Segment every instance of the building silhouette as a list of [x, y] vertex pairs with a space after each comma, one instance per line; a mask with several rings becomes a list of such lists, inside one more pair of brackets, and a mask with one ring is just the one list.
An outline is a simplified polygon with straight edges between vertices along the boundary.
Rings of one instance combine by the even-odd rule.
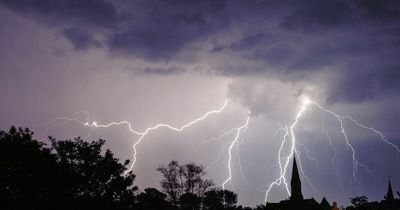
[[[319, 203], [313, 198], [304, 199], [302, 192], [301, 181], [297, 165], [296, 157], [293, 155], [293, 161], [292, 174], [290, 184], [291, 190], [290, 188], [291, 194], [288, 199], [280, 201], [279, 203], [271, 203], [267, 202], [265, 208], [267, 210], [339, 210], [335, 201], [332, 207], [324, 196], [320, 203]], [[388, 180], [387, 191], [383, 200], [379, 201], [368, 202], [366, 199], [364, 204], [353, 206], [348, 206], [345, 210], [400, 210], [400, 198], [395, 198], [390, 180]]]
[[314, 198], [304, 199], [302, 192], [301, 185], [301, 181], [298, 169], [295, 154], [293, 157], [293, 164], [291, 180], [290, 184], [291, 188], [291, 194], [289, 199], [281, 201], [278, 203], [272, 203], [266, 202], [266, 210], [295, 210], [293, 209], [300, 210], [328, 210], [332, 209], [332, 207], [324, 196], [320, 204]]
[[395, 199], [393, 192], [391, 183], [389, 178], [387, 188], [387, 192], [385, 195], [383, 200], [379, 201], [377, 201], [367, 202], [357, 207], [351, 206], [347, 207], [346, 210], [400, 210], [400, 198]]
[[290, 183], [291, 187], [291, 193], [290, 200], [296, 201], [300, 201], [304, 199], [303, 198], [301, 187], [301, 182], [297, 166], [296, 158], [294, 155], [293, 161], [293, 165], [291, 181]]
[[389, 178], [388, 183], [388, 190], [386, 196], [384, 197], [387, 202], [392, 202], [394, 201], [394, 197], [392, 188], [391, 183]]
[[[386, 195], [385, 195], [383, 200], [377, 206], [381, 208], [379, 209], [390, 210], [400, 210], [400, 197], [399, 199], [395, 199], [393, 192], [391, 182], [389, 178], [388, 183], [388, 187]], [[379, 208], [374, 208], [377, 209]]]

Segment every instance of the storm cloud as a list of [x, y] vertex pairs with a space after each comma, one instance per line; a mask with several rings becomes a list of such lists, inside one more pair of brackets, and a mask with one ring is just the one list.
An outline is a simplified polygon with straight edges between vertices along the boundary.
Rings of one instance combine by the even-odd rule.
[[[400, 40], [400, 4], [396, 1], [334, 1], [324, 2], [312, 0], [279, 2], [275, 1], [182, 1], [178, 0], [164, 1], [109, 1], [105, 0], [59, 1], [46, 0], [20, 1], [1, 0], [2, 5], [14, 11], [60, 31], [77, 49], [86, 49], [105, 46], [111, 56], [120, 56], [141, 58], [153, 62], [191, 62], [207, 63], [212, 69], [212, 73], [222, 75], [273, 75], [283, 80], [288, 79], [293, 80], [292, 74], [307, 76], [318, 71], [336, 71], [338, 76], [330, 82], [332, 87], [327, 100], [332, 103], [339, 101], [362, 101], [377, 97], [375, 92], [390, 83], [390, 90], [382, 90], [388, 97], [398, 94], [399, 86], [391, 82], [399, 74], [392, 73], [400, 65], [398, 60]], [[240, 65], [232, 66], [221, 61], [208, 62], [209, 56], [244, 60]], [[175, 72], [170, 69], [159, 71], [147, 71], [152, 74], [159, 72], [164, 75]], [[354, 81], [354, 75], [362, 75], [361, 79]], [[178, 55], [184, 52], [185, 56]]]
[[[0, 0], [0, 97], [5, 99], [0, 110], [3, 116], [0, 125], [6, 128], [10, 123], [32, 126], [60, 116], [67, 116], [85, 110], [91, 113], [91, 119], [103, 122], [122, 120], [133, 121], [140, 131], [161, 122], [182, 125], [214, 108], [218, 108], [228, 98], [232, 103], [225, 112], [185, 133], [179, 134], [164, 130], [155, 132], [143, 146], [137, 172], [139, 184], [149, 186], [158, 184], [159, 178], [153, 169], [164, 160], [176, 158], [208, 164], [217, 159], [218, 150], [230, 136], [210, 147], [204, 147], [187, 159], [183, 158], [186, 148], [195, 148], [205, 139], [212, 138], [241, 124], [249, 111], [251, 118], [248, 141], [243, 140], [240, 154], [251, 151], [243, 160], [246, 176], [250, 177], [250, 184], [245, 185], [238, 176], [233, 178], [233, 184], [239, 192], [241, 203], [254, 205], [263, 202], [263, 195], [258, 192], [259, 187], [271, 182], [276, 174], [276, 150], [279, 142], [273, 137], [276, 129], [292, 122], [303, 97], [308, 97], [335, 111], [353, 116], [357, 119], [384, 131], [387, 138], [399, 145], [400, 114], [397, 108], [400, 101], [400, 2], [393, 0], [322, 1], [318, 0], [150, 0]], [[360, 129], [355, 129], [353, 124], [346, 122], [360, 158], [376, 172], [379, 179], [390, 174], [400, 175], [399, 169], [382, 166], [377, 163], [397, 160], [391, 148], [382, 146], [375, 136]], [[315, 107], [309, 109], [298, 130], [299, 138], [321, 158], [333, 151], [321, 141], [321, 118], [325, 117], [328, 130], [343, 154], [349, 154], [334, 118], [322, 114]], [[334, 181], [334, 176], [322, 168], [330, 166], [330, 160], [324, 159], [320, 172], [308, 161], [304, 166], [321, 191], [345, 203], [349, 196], [363, 191], [355, 191], [345, 184], [340, 190], [332, 183], [324, 182], [326, 175]], [[97, 129], [92, 136], [120, 140], [109, 144], [122, 159], [131, 158], [131, 144], [137, 139], [128, 132], [117, 129], [108, 131]], [[54, 136], [65, 137], [68, 132], [85, 136], [85, 129], [69, 126], [47, 129]], [[225, 179], [224, 161], [222, 157], [218, 163], [208, 171], [217, 184]], [[374, 198], [381, 194], [375, 190], [383, 183], [363, 174], [360, 182], [372, 183], [364, 188]], [[336, 161], [344, 177], [351, 174], [350, 155]], [[278, 191], [274, 200], [284, 199], [286, 194]], [[377, 146], [376, 154], [384, 154], [375, 160], [371, 150]], [[305, 190], [307, 195], [316, 195], [308, 185]], [[266, 170], [251, 166], [266, 165]], [[39, 129], [38, 135], [46, 133]], [[205, 158], [203, 152], [211, 155]], [[237, 165], [234, 171], [239, 172]]]

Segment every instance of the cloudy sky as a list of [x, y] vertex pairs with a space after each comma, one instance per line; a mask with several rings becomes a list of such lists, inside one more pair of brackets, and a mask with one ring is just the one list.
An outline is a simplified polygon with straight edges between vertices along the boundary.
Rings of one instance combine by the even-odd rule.
[[[373, 200], [382, 200], [389, 175], [395, 188], [400, 191], [400, 154], [395, 147], [400, 145], [400, 4], [395, 1], [362, 0], [358, 1], [330, 1], [308, 0], [295, 1], [255, 0], [248, 1], [230, 0], [150, 0], [0, 0], [0, 129], [7, 129], [12, 125], [27, 126], [34, 130], [37, 138], [45, 140], [49, 134], [59, 139], [90, 135], [88, 139], [104, 138], [119, 159], [132, 159], [133, 150], [131, 146], [141, 137], [134, 134], [124, 125], [106, 128], [90, 129], [74, 121], [52, 120], [58, 117], [65, 117], [102, 124], [127, 120], [138, 132], [162, 122], [180, 127], [212, 110], [217, 110], [229, 99], [228, 105], [222, 112], [212, 115], [180, 132], [165, 128], [154, 130], [146, 136], [138, 147], [137, 160], [133, 169], [140, 188], [159, 186], [160, 176], [154, 169], [159, 165], [173, 159], [183, 163], [192, 161], [204, 165], [218, 187], [228, 178], [228, 148], [237, 133], [234, 129], [243, 125], [249, 115], [249, 124], [241, 133], [231, 152], [232, 179], [226, 188], [239, 193], [239, 204], [254, 206], [263, 203], [266, 189], [279, 175], [278, 150], [282, 142], [285, 126], [292, 125], [306, 97], [343, 116], [351, 116], [362, 124], [379, 130], [392, 145], [384, 142], [377, 133], [359, 126], [347, 118], [342, 121], [348, 140], [355, 152], [356, 162], [352, 160], [352, 151], [341, 132], [340, 123], [333, 115], [310, 103], [294, 128], [296, 139], [295, 147], [302, 165], [303, 194], [307, 197], [315, 197], [319, 202], [323, 195], [343, 206], [348, 204], [348, 198], [357, 195], [366, 195]], [[267, 200], [274, 202], [289, 197], [282, 185], [273, 188]], [[290, 141], [284, 145], [281, 155], [283, 159], [289, 154]], [[354, 163], [358, 164], [356, 176], [352, 178]]]

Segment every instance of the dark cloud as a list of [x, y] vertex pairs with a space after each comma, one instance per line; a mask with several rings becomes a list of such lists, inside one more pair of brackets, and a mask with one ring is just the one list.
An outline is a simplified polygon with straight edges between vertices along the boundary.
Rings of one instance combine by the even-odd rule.
[[172, 66], [174, 67], [160, 68], [146, 68], [140, 73], [146, 74], [164, 75], [162, 76], [170, 75], [178, 75], [183, 73], [187, 70], [185, 68], [176, 66]]
[[352, 11], [348, 2], [342, 1], [330, 1], [326, 2], [318, 1], [306, 1], [301, 4], [299, 9], [294, 10], [293, 13], [288, 16], [282, 21], [281, 26], [286, 27], [292, 29], [298, 29], [306, 31], [319, 29], [322, 28], [334, 27], [340, 25], [346, 24], [352, 19]]
[[[233, 42], [216, 45], [212, 53], [227, 53], [252, 62], [240, 71], [235, 68], [218, 68], [226, 75], [237, 74], [242, 75], [251, 74], [255, 72], [272, 74], [284, 80], [288, 79], [301, 80], [323, 71], [335, 74], [325, 82], [330, 88], [327, 101], [331, 103], [338, 102], [359, 102], [399, 95], [400, 83], [392, 81], [400, 81], [397, 72], [400, 65], [398, 58], [400, 51], [398, 45], [400, 38], [399, 28], [400, 16], [400, 4], [395, 1], [335, 1], [325, 2], [308, 0], [296, 2], [291, 5], [278, 4], [278, 11], [273, 18], [265, 14], [269, 22], [275, 23], [265, 28], [255, 28], [256, 33], [246, 33], [240, 38]], [[255, 20], [254, 16], [263, 17], [263, 13], [249, 13], [248, 18]], [[248, 21], [247, 26], [253, 24]]]
[[380, 1], [368, 0], [359, 0], [358, 2], [357, 0], [357, 5], [361, 11], [361, 14], [366, 17], [370, 18], [381, 19], [390, 20], [394, 18], [399, 18], [399, 13], [400, 5], [398, 1], [384, 0]]
[[65, 36], [75, 47], [75, 49], [82, 50], [88, 49], [90, 47], [101, 47], [102, 45], [100, 41], [94, 39], [93, 35], [88, 33], [87, 31], [82, 30], [78, 28], [64, 28], [62, 32]]
[[98, 47], [102, 46], [102, 43], [94, 38], [95, 34], [111, 30], [117, 22], [118, 16], [116, 6], [111, 1], [105, 0], [24, 0], [20, 1], [6, 0], [1, 0], [0, 3], [11, 10], [45, 25], [45, 26], [56, 29], [73, 45], [75, 49], [82, 50], [88, 49], [92, 47]]
[[379, 66], [377, 67], [365, 65], [360, 65], [358, 64], [348, 69], [355, 69], [351, 72], [347, 72], [341, 76], [340, 80], [333, 84], [331, 90], [331, 94], [329, 95], [328, 102], [346, 101], [353, 102], [358, 102], [368, 100], [377, 100], [381, 99], [385, 97], [397, 95], [397, 97], [400, 92], [400, 65], [388, 66]]
[[224, 15], [225, 1], [197, 1], [193, 0], [187, 1], [173, 0], [175, 1], [139, 1], [125, 5], [124, 13], [128, 15], [115, 32], [108, 38], [108, 44], [110, 48], [118, 53], [128, 54], [155, 60], [171, 58], [189, 43], [201, 39], [205, 40], [209, 34], [226, 27], [227, 21]]
[[22, 0], [18, 1], [10, 0], [1, 0], [0, 3], [14, 11], [48, 24], [54, 27], [59, 27], [60, 25], [70, 25], [74, 26], [78, 25], [85, 24], [85, 27], [95, 26], [100, 27], [112, 27], [117, 19], [117, 12], [116, 7], [110, 0]]
[[246, 36], [237, 41], [231, 43], [227, 45], [218, 45], [213, 48], [212, 52], [219, 52], [225, 49], [232, 50], [239, 50], [239, 51], [252, 49], [258, 46], [263, 45], [272, 44], [274, 40], [276, 40], [277, 39], [273, 36], [269, 34], [259, 33], [255, 33], [257, 34], [252, 34], [248, 36]]
[[[141, 58], [150, 62], [179, 64], [183, 57], [196, 57], [191, 62], [204, 63], [218, 75], [232, 76], [255, 75], [273, 75], [284, 80], [298, 80], [322, 71], [334, 71], [337, 77], [326, 82], [331, 88], [328, 102], [347, 101], [356, 102], [375, 98], [378, 93], [384, 97], [398, 95], [398, 84], [388, 80], [398, 77], [392, 74], [400, 64], [398, 57], [400, 53], [400, 2], [385, 0], [348, 1], [340, 0], [325, 2], [314, 0], [290, 1], [215, 1], [177, 0], [133, 1], [121, 0], [117, 1], [97, 0], [24, 0], [20, 1], [0, 0], [1, 4], [14, 11], [27, 16], [58, 30], [79, 50], [102, 46], [114, 56]], [[183, 71], [166, 67], [164, 68], [149, 68], [141, 73], [167, 75]], [[202, 47], [207, 49], [196, 49], [195, 43]], [[210, 54], [216, 62], [209, 62]], [[353, 80], [359, 74], [361, 79]], [[373, 82], [374, 88], [368, 87]]]
[[[132, 1], [82, 0], [62, 1], [44, 0], [22, 1], [2, 0], [1, 3], [12, 10], [62, 30], [67, 39], [79, 49], [86, 48], [90, 45], [98, 46], [88, 39], [95, 33], [105, 36], [105, 43], [114, 54], [141, 57], [152, 60], [168, 59], [172, 57], [188, 44], [199, 39], [206, 39], [208, 35], [226, 26], [227, 20], [224, 15], [225, 1], [197, 1], [193, 0], [187, 1], [178, 0], [164, 1]], [[84, 44], [83, 48], [80, 44]]]
[[383, 24], [396, 21], [399, 17], [400, 5], [398, 2], [389, 0], [377, 1], [370, 0], [350, 1], [336, 0], [334, 1], [324, 2], [313, 0], [306, 0], [304, 1], [297, 2], [295, 9], [290, 14], [283, 18], [281, 25], [282, 27], [294, 30], [299, 30], [303, 32], [310, 32], [326, 30], [330, 32], [341, 27], [342, 30], [347, 27], [353, 27], [359, 24]]

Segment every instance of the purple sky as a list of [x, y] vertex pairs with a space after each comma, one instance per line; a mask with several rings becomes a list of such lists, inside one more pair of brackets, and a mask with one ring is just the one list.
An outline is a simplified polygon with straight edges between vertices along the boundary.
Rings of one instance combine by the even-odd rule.
[[[159, 186], [160, 176], [154, 169], [160, 164], [175, 159], [183, 163], [193, 161], [208, 167], [208, 175], [219, 186], [227, 177], [228, 145], [234, 138], [236, 133], [230, 133], [217, 141], [201, 144], [243, 124], [250, 111], [250, 123], [232, 150], [232, 180], [228, 188], [238, 193], [240, 204], [253, 206], [264, 202], [265, 189], [279, 176], [278, 151], [283, 135], [275, 130], [292, 124], [304, 98], [308, 97], [338, 114], [351, 116], [363, 124], [378, 129], [396, 146], [400, 146], [400, 3], [396, 1], [334, 1], [304, 0], [300, 1], [178, 0], [56, 0], [0, 0], [0, 115], [0, 129], [7, 129], [12, 125], [27, 126], [34, 130], [38, 139], [45, 139], [48, 134], [61, 139], [88, 135], [89, 129], [77, 123], [60, 120], [50, 126], [40, 126], [58, 117], [74, 117], [84, 121], [88, 112], [91, 121], [106, 124], [115, 121], [130, 121], [140, 132], [159, 123], [166, 123], [179, 127], [221, 106], [228, 98], [230, 102], [225, 110], [181, 132], [159, 129], [146, 136], [138, 148], [138, 159], [134, 168], [139, 188]], [[302, 175], [304, 197], [314, 197], [319, 201], [324, 196], [343, 205], [348, 205], [348, 198], [357, 195], [366, 195], [373, 200], [381, 200], [386, 190], [387, 177], [391, 176], [394, 189], [400, 191], [400, 155], [393, 146], [384, 143], [376, 133], [361, 128], [347, 120], [344, 125], [359, 162], [369, 168], [358, 167], [357, 180], [352, 179], [352, 153], [340, 131], [340, 123], [332, 116], [314, 106], [308, 106], [295, 129], [297, 141], [296, 147], [304, 170], [314, 189]], [[132, 159], [132, 146], [140, 137], [129, 132], [126, 126], [92, 129], [90, 139], [105, 138], [109, 148], [121, 159]], [[283, 186], [277, 186], [270, 193], [269, 201], [278, 201], [288, 197]], [[322, 125], [332, 140], [332, 147]], [[289, 152], [285, 145], [282, 157]]]

